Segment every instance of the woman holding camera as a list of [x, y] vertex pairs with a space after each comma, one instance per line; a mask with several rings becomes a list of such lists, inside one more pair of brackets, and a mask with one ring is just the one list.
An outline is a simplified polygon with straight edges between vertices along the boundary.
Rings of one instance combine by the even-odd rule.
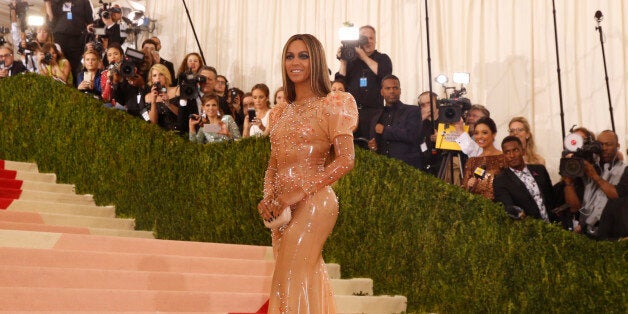
[[269, 118], [271, 110], [269, 96], [269, 89], [267, 85], [262, 83], [258, 83], [252, 88], [251, 93], [254, 103], [254, 110], [249, 109], [245, 112], [245, 116], [243, 130], [243, 137], [268, 135]]
[[172, 131], [176, 130], [177, 118], [179, 111], [179, 87], [171, 87], [172, 80], [168, 69], [163, 64], [154, 64], [149, 71], [152, 85], [149, 93], [145, 95], [145, 103], [150, 105], [149, 117], [152, 124], [157, 124], [164, 129]]
[[101, 97], [105, 102], [111, 101], [113, 97], [113, 88], [114, 84], [119, 83], [122, 79], [119, 73], [119, 65], [123, 59], [124, 53], [120, 45], [116, 43], [111, 43], [113, 44], [109, 45], [106, 51], [106, 56], [108, 63], [107, 69], [101, 72], [101, 88], [102, 92]]
[[96, 51], [92, 50], [87, 50], [83, 55], [83, 71], [79, 73], [77, 77], [78, 89], [83, 92], [93, 94], [99, 98], [102, 92], [101, 87], [101, 71], [99, 68], [101, 61], [100, 57]]
[[230, 115], [222, 115], [219, 105], [219, 96], [212, 94], [206, 94], [201, 98], [202, 106], [202, 115], [191, 115], [189, 122], [189, 138], [191, 142], [196, 142], [201, 144], [219, 142], [240, 138], [240, 133], [236, 123]]
[[491, 200], [494, 198], [493, 191], [493, 182], [494, 178], [506, 165], [505, 159], [503, 153], [494, 146], [497, 130], [495, 122], [490, 117], [482, 117], [477, 122], [473, 132], [473, 137], [475, 141], [483, 150], [479, 156], [469, 158], [465, 166], [462, 186], [472, 193], [481, 195]]
[[234, 87], [229, 89], [227, 93], [227, 101], [229, 105], [229, 109], [226, 113], [232, 116], [235, 121], [238, 128], [240, 134], [242, 134], [245, 116], [242, 103], [243, 99], [244, 92], [238, 88]]
[[69, 62], [57, 48], [55, 44], [48, 43], [43, 46], [39, 60], [39, 67], [40, 74], [50, 77], [67, 85], [72, 86], [73, 82], [71, 67]]
[[258, 210], [263, 220], [272, 221], [286, 210], [291, 212], [292, 218], [287, 224], [273, 228], [271, 232], [275, 262], [268, 313], [335, 313], [334, 300], [322, 254], [322, 250], [327, 238], [334, 228], [338, 215], [338, 200], [330, 185], [349, 172], [354, 166], [353, 130], [356, 126], [358, 113], [355, 101], [349, 93], [331, 92], [323, 46], [313, 35], [299, 34], [291, 37], [283, 48], [282, 70], [287, 102], [278, 104], [272, 112], [270, 119], [270, 131], [271, 153], [264, 181], [264, 199], [258, 204]]
[[176, 82], [174, 83], [179, 84], [183, 75], [189, 72], [193, 74], [198, 74], [200, 70], [204, 65], [201, 57], [197, 52], [193, 52], [187, 54], [184, 58], [179, 67], [177, 73]]

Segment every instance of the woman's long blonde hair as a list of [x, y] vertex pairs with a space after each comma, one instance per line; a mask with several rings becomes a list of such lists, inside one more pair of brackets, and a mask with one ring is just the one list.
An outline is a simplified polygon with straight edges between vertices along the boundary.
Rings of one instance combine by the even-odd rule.
[[508, 125], [510, 126], [512, 123], [517, 122], [521, 123], [523, 125], [525, 132], [530, 136], [526, 140], [525, 154], [527, 158], [527, 163], [532, 164], [539, 164], [543, 162], [540, 156], [536, 151], [534, 137], [531, 131], [530, 125], [528, 121], [525, 117], [519, 116], [511, 119]]

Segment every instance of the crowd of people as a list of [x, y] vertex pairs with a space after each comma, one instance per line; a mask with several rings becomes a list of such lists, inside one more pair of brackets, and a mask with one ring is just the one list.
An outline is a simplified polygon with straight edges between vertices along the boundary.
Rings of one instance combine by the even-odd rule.
[[[592, 160], [582, 160], [583, 174], [579, 177], [562, 176], [560, 181], [553, 185], [545, 168], [545, 159], [537, 152], [530, 124], [525, 117], [513, 117], [508, 124], [508, 136], [500, 143], [496, 142], [497, 127], [487, 107], [476, 104], [464, 109], [458, 122], [440, 123], [438, 95], [425, 91], [418, 96], [417, 106], [400, 102], [401, 80], [393, 74], [393, 63], [389, 56], [376, 50], [376, 29], [367, 25], [359, 28], [363, 41], [355, 50], [355, 58], [347, 58], [341, 46], [336, 53], [340, 66], [330, 82], [330, 90], [350, 93], [357, 103], [358, 121], [353, 135], [356, 145], [380, 154], [401, 160], [420, 170], [504, 205], [506, 212], [515, 219], [534, 217], [550, 222], [559, 221], [564, 228], [602, 239], [614, 239], [628, 236], [628, 175], [619, 146], [618, 136], [612, 131], [601, 131], [596, 141], [593, 133], [583, 128], [574, 130], [574, 134], [582, 134], [584, 143], [599, 143], [601, 149]], [[187, 53], [176, 69], [173, 63], [160, 57], [161, 41], [157, 36], [144, 40], [138, 50], [125, 51], [124, 30], [127, 26], [117, 7], [110, 8], [106, 16], [95, 19], [87, 0], [76, 0], [69, 8], [57, 1], [45, 1], [49, 23], [37, 28], [34, 38], [14, 35], [23, 60], [16, 60], [14, 48], [8, 44], [0, 46], [0, 78], [30, 71], [47, 76], [99, 99], [108, 107], [119, 109], [164, 129], [177, 132], [195, 143], [211, 143], [270, 134], [273, 111], [289, 101], [283, 85], [272, 91], [266, 83], [255, 84], [246, 94], [242, 89], [230, 86], [228, 77], [203, 62], [201, 55], [195, 52]], [[458, 150], [440, 149], [439, 123], [451, 127]], [[94, 35], [99, 26], [104, 26], [105, 35]], [[11, 6], [11, 17], [17, 24], [17, 14]]]

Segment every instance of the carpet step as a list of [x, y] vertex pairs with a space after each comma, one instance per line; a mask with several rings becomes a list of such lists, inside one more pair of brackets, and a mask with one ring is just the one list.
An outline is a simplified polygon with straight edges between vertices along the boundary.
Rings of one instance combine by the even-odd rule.
[[65, 193], [50, 192], [42, 191], [18, 189], [9, 189], [0, 187], [0, 197], [24, 200], [42, 201], [58, 203], [81, 205], [87, 205], [96, 206], [92, 195], [87, 194], [85, 195], [81, 195]]
[[4, 160], [0, 160], [0, 169], [28, 172], [32, 172], [39, 173], [38, 168], [36, 164], [35, 163], [23, 162], [10, 161]]
[[10, 205], [5, 209], [8, 211], [33, 212], [41, 213], [60, 214], [83, 216], [90, 216], [111, 218], [115, 218], [115, 206], [105, 206], [83, 205], [58, 203], [43, 201], [24, 200], [19, 199], [17, 200], [13, 200]]
[[9, 188], [28, 190], [43, 191], [50, 192], [65, 193], [75, 194], [75, 189], [74, 185], [69, 184], [51, 183], [32, 181], [26, 181], [10, 179], [6, 179], [0, 178], [0, 187]]
[[133, 230], [135, 224], [134, 219], [111, 218], [88, 216], [46, 213], [26, 212], [0, 210], [0, 220], [7, 222], [35, 223], [58, 226], [87, 227], [110, 229]]
[[[72, 268], [34, 267], [30, 267], [19, 265], [0, 265], [0, 287], [26, 287], [49, 288], [57, 287], [83, 289], [154, 290], [179, 291], [215, 292], [270, 293], [271, 275], [263, 276], [252, 276], [217, 274], [182, 273], [162, 272], [113, 270]], [[335, 295], [373, 295], [372, 279], [360, 278], [352, 279], [332, 279], [331, 283]]]

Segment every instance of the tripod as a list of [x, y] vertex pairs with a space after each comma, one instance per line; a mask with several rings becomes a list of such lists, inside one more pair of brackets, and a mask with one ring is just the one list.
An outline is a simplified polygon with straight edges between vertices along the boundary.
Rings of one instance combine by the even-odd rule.
[[[438, 178], [448, 183], [458, 185], [462, 182], [464, 170], [462, 161], [463, 155], [460, 151], [456, 151], [446, 150], [438, 173]], [[457, 163], [460, 170], [456, 176], [455, 170], [454, 163]], [[458, 179], [458, 181], [455, 180]]]

